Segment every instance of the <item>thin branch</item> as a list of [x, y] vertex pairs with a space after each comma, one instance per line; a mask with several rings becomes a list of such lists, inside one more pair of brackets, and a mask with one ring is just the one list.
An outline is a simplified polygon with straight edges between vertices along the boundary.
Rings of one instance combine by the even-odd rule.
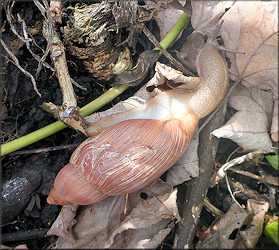
[[27, 150], [15, 152], [11, 154], [11, 156], [20, 155], [34, 154], [37, 153], [48, 152], [60, 150], [75, 148], [79, 145], [80, 145], [80, 143], [76, 143], [76, 144], [65, 145], [50, 147], [35, 149], [31, 150]]
[[220, 168], [212, 179], [211, 183], [211, 187], [214, 187], [220, 180], [224, 178], [227, 170], [233, 166], [240, 164], [246, 161], [248, 161], [257, 156], [262, 154], [275, 153], [276, 148], [272, 147], [271, 148], [265, 149], [261, 149], [236, 158], [230, 161], [225, 164]]
[[270, 184], [275, 186], [279, 186], [278, 177], [276, 178], [277, 177], [273, 177], [277, 179], [273, 180], [269, 180], [268, 178], [262, 178], [262, 177], [257, 175], [250, 172], [244, 171], [245, 170], [240, 170], [232, 168], [228, 170], [232, 171], [235, 172], [235, 173], [243, 175], [254, 179], [264, 183]]
[[21, 67], [17, 58], [10, 50], [3, 40], [0, 37], [0, 40], [1, 44], [6, 51], [14, 62], [15, 64], [21, 72], [23, 72], [24, 75], [30, 78], [33, 85], [33, 87], [37, 94], [41, 97], [41, 95], [37, 88], [37, 85], [35, 80], [33, 76], [27, 71]]
[[[7, 6], [5, 9], [7, 17], [7, 19], [10, 25], [10, 28], [15, 35], [22, 41], [25, 43], [26, 42], [31, 41], [33, 40], [26, 40], [25, 38], [18, 34], [18, 32], [16, 30], [14, 25], [13, 25], [11, 12], [10, 8], [12, 8], [12, 6], [11, 7]], [[13, 1], [13, 4], [12, 5], [15, 3]]]
[[236, 204], [243, 210], [245, 209], [239, 204], [239, 203], [234, 196], [232, 191], [230, 187], [227, 175], [227, 173], [225, 173], [225, 178], [227, 186], [227, 188], [229, 192], [230, 195]]
[[[29, 44], [30, 38], [28, 37], [27, 30], [27, 26], [25, 22], [21, 17], [18, 13], [17, 15], [18, 19], [22, 24], [22, 26], [24, 37], [26, 40], [26, 46], [31, 55], [38, 61], [39, 61], [39, 64], [37, 69], [36, 76], [38, 75], [41, 69], [39, 65], [41, 64], [47, 68], [48, 68], [54, 72], [55, 72], [55, 69], [51, 65], [46, 62], [45, 63], [45, 59], [49, 52], [47, 52], [48, 50], [48, 48], [46, 52], [45, 52], [43, 57], [41, 58], [32, 51], [30, 47], [30, 42]], [[71, 77], [71, 83], [77, 87], [85, 91], [88, 89], [82, 86], [73, 79]]]
[[168, 52], [167, 51], [167, 50], [162, 47], [153, 34], [149, 31], [145, 25], [143, 25], [143, 29], [142, 30], [144, 33], [154, 45], [155, 46], [159, 49], [166, 58], [182, 72], [187, 75], [194, 76], [194, 74], [187, 69], [177, 60]]
[[211, 213], [215, 215], [215, 217], [219, 217], [223, 216], [224, 212], [223, 214], [223, 211], [222, 211], [213, 205], [208, 198], [209, 197], [205, 197], [203, 205], [205, 206], [203, 207], [207, 207], [205, 208], [211, 212]]

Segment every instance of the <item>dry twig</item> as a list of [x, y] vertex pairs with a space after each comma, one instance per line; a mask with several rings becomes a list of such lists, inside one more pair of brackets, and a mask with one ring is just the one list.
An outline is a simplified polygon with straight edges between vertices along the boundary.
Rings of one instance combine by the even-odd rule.
[[[41, 5], [38, 0], [33, 1], [41, 12], [45, 19], [44, 24], [43, 33], [47, 41], [51, 53], [50, 57], [51, 57], [60, 86], [63, 96], [63, 102], [61, 106], [58, 106], [52, 103], [44, 103], [41, 107], [52, 113], [64, 123], [86, 134], [84, 127], [88, 124], [81, 118], [78, 111], [76, 97], [75, 95], [68, 69], [65, 52], [64, 46], [57, 33], [55, 29], [56, 20], [57, 21], [61, 20], [61, 9], [58, 7], [62, 4], [60, 0], [59, 2], [51, 0], [49, 6], [47, 1], [43, 0], [44, 7]], [[44, 56], [46, 56], [47, 50]]]
[[211, 183], [211, 187], [214, 187], [221, 179], [225, 177], [225, 174], [227, 170], [233, 166], [240, 164], [246, 161], [248, 161], [257, 156], [261, 154], [275, 153], [275, 148], [272, 147], [268, 149], [262, 149], [252, 152], [249, 153], [240, 157], [238, 157], [230, 161], [223, 165], [213, 177]]
[[41, 97], [41, 95], [37, 88], [37, 85], [35, 80], [33, 76], [27, 71], [21, 67], [17, 58], [12, 52], [1, 38], [0, 37], [0, 42], [2, 46], [9, 55], [19, 70], [26, 76], [30, 78], [33, 85], [33, 87], [37, 94]]
[[65, 145], [50, 147], [42, 148], [31, 150], [18, 151], [10, 154], [12, 156], [19, 155], [23, 155], [39, 153], [55, 151], [60, 150], [75, 148], [80, 145], [80, 143], [76, 143], [76, 144]]
[[[39, 73], [41, 69], [41, 68], [40, 64], [45, 66], [47, 68], [54, 72], [55, 70], [51, 65], [44, 61], [49, 52], [48, 50], [45, 52], [43, 57], [41, 58], [32, 51], [30, 47], [30, 38], [28, 37], [27, 30], [27, 26], [25, 22], [18, 13], [17, 15], [18, 19], [22, 24], [22, 28], [24, 36], [24, 37], [26, 40], [26, 46], [31, 55], [38, 61], [39, 61], [39, 63], [36, 74], [37, 77]], [[71, 78], [71, 83], [77, 87], [85, 91], [87, 91], [87, 89], [82, 86], [75, 81], [75, 80]]]
[[155, 46], [159, 49], [166, 58], [182, 72], [187, 75], [192, 76], [194, 76], [194, 74], [183, 66], [180, 62], [173, 57], [167, 50], [162, 47], [153, 34], [149, 31], [145, 25], [143, 25], [143, 29], [142, 30], [144, 33], [154, 45]]

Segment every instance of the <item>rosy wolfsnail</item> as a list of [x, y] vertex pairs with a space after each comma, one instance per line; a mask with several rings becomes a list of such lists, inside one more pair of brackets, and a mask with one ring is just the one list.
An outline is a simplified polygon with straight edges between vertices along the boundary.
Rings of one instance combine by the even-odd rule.
[[54, 185], [47, 199], [48, 203], [58, 205], [75, 204], [86, 205], [96, 203], [110, 196], [125, 194], [136, 191], [148, 185], [158, 178], [176, 162], [188, 147], [199, 119], [208, 115], [217, 107], [225, 95], [229, 81], [229, 77], [226, 63], [218, 51], [218, 45], [215, 38], [220, 29], [221, 25], [216, 29], [215, 37], [209, 38], [197, 57], [196, 62], [199, 77], [189, 77], [189, 86], [193, 86], [191, 91], [187, 88], [176, 88], [162, 92], [149, 100], [140, 107], [118, 114], [106, 117], [91, 125], [87, 131], [90, 138], [83, 142], [74, 152], [69, 163], [59, 172], [55, 180]]

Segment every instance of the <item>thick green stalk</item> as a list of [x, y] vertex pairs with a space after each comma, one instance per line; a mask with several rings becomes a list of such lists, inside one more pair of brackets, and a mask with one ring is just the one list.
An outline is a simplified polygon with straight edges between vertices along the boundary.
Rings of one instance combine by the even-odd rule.
[[[7, 154], [15, 151], [36, 142], [49, 136], [67, 127], [61, 121], [57, 121], [53, 123], [26, 135], [1, 145], [1, 157]], [[126, 90], [129, 87], [126, 85], [122, 85], [116, 89], [112, 88], [102, 95], [80, 109], [80, 113], [82, 117], [84, 117], [90, 114], [99, 109], [111, 101], [116, 97]]]
[[[29, 134], [1, 145], [1, 157], [7, 154], [15, 151], [36, 142], [49, 136], [67, 127], [66, 125], [59, 121], [57, 121], [47, 126], [37, 130]], [[126, 85], [122, 85], [116, 89], [112, 88], [102, 95], [93, 101], [81, 108], [80, 111], [81, 116], [84, 117], [94, 112], [102, 107], [111, 101], [126, 90], [129, 87]], [[184, 28], [189, 17], [185, 12], [176, 23], [167, 35], [161, 40], [160, 45], [166, 49], [174, 40], [183, 29]]]
[[[175, 39], [178, 36], [185, 26], [189, 18], [188, 14], [187, 13], [183, 13], [180, 18], [174, 25], [172, 28], [167, 34], [161, 41], [160, 44], [163, 48], [167, 49]], [[161, 53], [160, 54], [161, 56]]]

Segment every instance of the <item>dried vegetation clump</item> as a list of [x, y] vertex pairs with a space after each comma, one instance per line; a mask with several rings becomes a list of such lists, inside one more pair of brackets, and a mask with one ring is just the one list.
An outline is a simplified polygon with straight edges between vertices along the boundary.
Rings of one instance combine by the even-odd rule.
[[88, 5], [82, 4], [78, 4], [68, 7], [63, 14], [68, 17], [67, 25], [63, 29], [64, 44], [70, 53], [79, 59], [83, 60], [84, 67], [95, 77], [101, 80], [109, 81], [116, 75], [131, 67], [131, 54], [128, 46], [135, 48], [136, 35], [141, 31], [142, 24], [151, 19], [153, 15], [157, 10], [154, 8], [143, 6], [138, 6], [136, 1], [125, 1], [113, 3], [108, 2], [104, 2]]

